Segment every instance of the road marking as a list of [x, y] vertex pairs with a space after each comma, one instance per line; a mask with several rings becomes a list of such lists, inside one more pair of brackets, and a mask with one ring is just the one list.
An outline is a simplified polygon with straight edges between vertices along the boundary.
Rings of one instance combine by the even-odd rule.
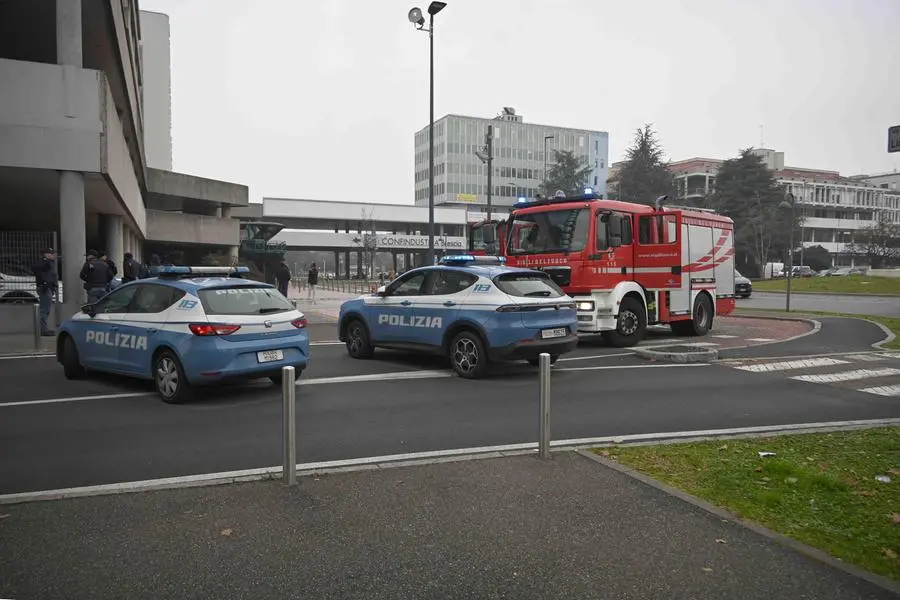
[[815, 358], [817, 359], [799, 360], [737, 366], [735, 369], [753, 372], [770, 372], [819, 367], [826, 366], [831, 366], [841, 364], [847, 364], [847, 361], [829, 358]]
[[708, 347], [715, 347], [720, 346], [720, 344], [711, 342], [703, 342], [681, 341], [676, 342], [669, 342], [662, 344], [653, 344], [653, 347], [660, 347], [683, 346]]
[[883, 386], [860, 389], [859, 391], [868, 393], [873, 394], [885, 396], [900, 396], [900, 385], [892, 385], [890, 386]]
[[777, 341], [777, 340], [769, 338], [747, 338], [746, 341], [757, 342], [770, 342]]
[[733, 339], [738, 338], [738, 336], [730, 335], [713, 335], [710, 337], [721, 339]]
[[864, 369], [825, 374], [793, 376], [791, 379], [808, 382], [817, 383], [830, 383], [891, 376], [900, 374], [900, 369], [889, 368], [872, 370]]
[[[164, 478], [0, 495], [0, 505], [81, 497], [222, 484], [280, 478], [282, 466]], [[550, 446], [555, 449], [566, 449], [639, 443], [690, 441], [709, 438], [766, 435], [790, 432], [868, 428], [900, 425], [900, 418], [866, 420], [802, 423], [798, 424], [624, 435], [551, 441]], [[431, 451], [297, 464], [297, 472], [301, 475], [310, 475], [330, 470], [353, 470], [390, 468], [412, 463], [425, 464], [445, 461], [449, 459], [499, 458], [510, 455], [531, 453], [537, 450], [537, 442]]]
[[877, 354], [885, 358], [896, 359], [900, 359], [900, 353], [896, 352], [882, 352]]
[[857, 361], [868, 362], [879, 362], [884, 360], [884, 357], [880, 356], [876, 353], [871, 354], [859, 354], [845, 355], [844, 358]]
[[17, 360], [26, 359], [47, 358], [56, 357], [55, 353], [37, 353], [33, 354], [11, 355], [4, 356], [0, 356], [0, 360]]
[[29, 401], [23, 401], [0, 403], [0, 408], [46, 404], [74, 402], [92, 400], [115, 399], [148, 396], [153, 394], [149, 392], [137, 392], [133, 393], [124, 393], [100, 395], [83, 396], [49, 399], [44, 399]]
[[322, 385], [338, 383], [348, 383], [377, 381], [398, 380], [427, 379], [451, 377], [455, 374], [449, 370], [424, 370], [420, 371], [412, 371], [345, 376], [300, 380], [295, 383], [299, 386], [312, 385]]
[[614, 357], [633, 356], [634, 352], [623, 352], [619, 353], [615, 353], [599, 355], [582, 356], [565, 358], [561, 358], [556, 362], [576, 361], [609, 358]]
[[571, 371], [611, 370], [634, 369], [663, 368], [678, 368], [701, 367], [710, 366], [706, 363], [674, 364], [651, 364], [629, 365], [596, 366], [586, 367], [580, 367], [560, 368], [554, 369], [554, 372]]

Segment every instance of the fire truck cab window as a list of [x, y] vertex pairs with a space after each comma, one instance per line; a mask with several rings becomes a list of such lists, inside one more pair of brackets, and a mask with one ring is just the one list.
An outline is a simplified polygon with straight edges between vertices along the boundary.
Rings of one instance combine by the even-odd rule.
[[486, 250], [486, 245], [484, 239], [483, 227], [474, 227], [471, 232], [471, 237], [469, 242], [470, 250]]
[[638, 223], [638, 232], [639, 244], [644, 245], [653, 245], [674, 243], [678, 241], [677, 230], [677, 224], [674, 215], [655, 215], [651, 216], [640, 216]]
[[[609, 213], [603, 212], [598, 212], [596, 216], [596, 225], [595, 236], [596, 250], [601, 251], [609, 249], [609, 236], [608, 217]], [[621, 246], [629, 245], [633, 242], [632, 227], [632, 220], [630, 215], [618, 213], [622, 220], [622, 229], [621, 233], [622, 237]]]
[[590, 220], [590, 210], [586, 209], [560, 210], [524, 214], [516, 216], [510, 228], [508, 253], [512, 254], [531, 253], [575, 252], [583, 250], [587, 244]]

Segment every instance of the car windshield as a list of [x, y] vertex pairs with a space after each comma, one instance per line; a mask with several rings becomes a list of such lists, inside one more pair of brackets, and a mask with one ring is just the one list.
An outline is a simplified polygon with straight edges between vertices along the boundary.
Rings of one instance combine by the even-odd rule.
[[739, 271], [735, 269], [734, 274], [735, 277], [738, 278], [742, 278], [744, 277]]
[[516, 215], [509, 228], [508, 253], [512, 255], [565, 252], [575, 252], [583, 250], [587, 244], [590, 216], [590, 212], [587, 208], [575, 209], [553, 210]]
[[546, 274], [532, 272], [514, 273], [501, 274], [494, 278], [494, 282], [501, 291], [511, 296], [526, 297], [558, 298], [565, 294]]
[[244, 285], [240, 286], [222, 287], [200, 290], [198, 295], [207, 315], [240, 315], [271, 314], [293, 310], [293, 305], [273, 287]]

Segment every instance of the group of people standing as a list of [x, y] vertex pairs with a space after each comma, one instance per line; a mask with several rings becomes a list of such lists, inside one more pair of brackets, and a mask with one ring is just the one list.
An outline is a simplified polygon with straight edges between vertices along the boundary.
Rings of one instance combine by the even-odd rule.
[[[292, 274], [285, 261], [282, 261], [275, 272], [275, 276], [277, 287], [282, 294], [287, 297]], [[307, 299], [314, 304], [316, 303], [316, 289], [318, 282], [319, 271], [315, 262], [313, 262], [310, 267], [307, 273]]]

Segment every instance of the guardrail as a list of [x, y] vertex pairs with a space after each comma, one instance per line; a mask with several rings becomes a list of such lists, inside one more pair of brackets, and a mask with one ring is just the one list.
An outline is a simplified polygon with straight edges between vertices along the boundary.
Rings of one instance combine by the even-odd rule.
[[[362, 294], [369, 293], [375, 290], [383, 284], [378, 280], [339, 279], [326, 278], [320, 278], [318, 285], [319, 290], [333, 291], [347, 293]], [[299, 281], [300, 289], [306, 289], [307, 285], [305, 278]]]
[[[282, 449], [283, 453], [282, 480], [285, 485], [292, 486], [296, 484], [297, 478], [296, 411], [296, 392], [295, 369], [291, 366], [282, 367], [282, 398], [283, 402], [282, 415]], [[541, 459], [551, 460], [550, 444], [551, 440], [550, 424], [551, 418], [550, 406], [551, 390], [551, 356], [547, 353], [540, 353], [539, 358], [539, 391], [538, 454]]]

